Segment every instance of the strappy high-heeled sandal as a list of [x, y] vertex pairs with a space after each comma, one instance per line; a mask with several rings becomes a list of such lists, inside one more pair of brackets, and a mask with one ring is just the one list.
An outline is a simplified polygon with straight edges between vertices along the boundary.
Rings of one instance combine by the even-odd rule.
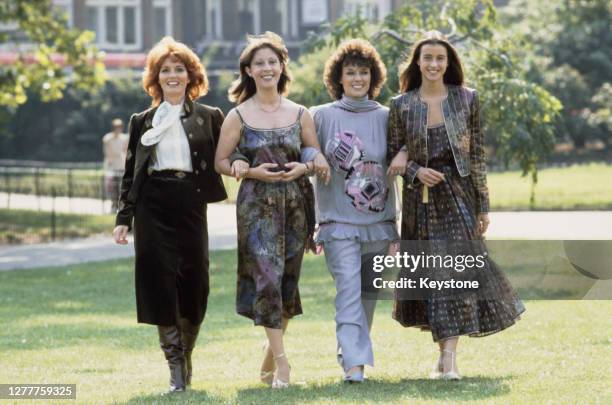
[[462, 378], [458, 373], [454, 371], [455, 369], [455, 359], [456, 353], [452, 351], [444, 349], [443, 352], [452, 354], [451, 355], [451, 369], [450, 371], [446, 373], [442, 373], [441, 378], [445, 380], [459, 380]]
[[442, 354], [440, 352], [440, 355], [437, 361], [432, 368], [431, 373], [430, 371], [429, 378], [432, 379], [440, 379], [443, 373], [443, 371]]
[[[280, 379], [277, 375], [275, 375], [271, 386], [272, 389], [283, 389], [288, 388], [290, 384], [289, 381], [284, 381]], [[281, 353], [281, 354], [275, 357], [274, 358], [275, 361], [280, 358], [285, 357], [285, 353]], [[290, 365], [289, 367], [289, 371], [291, 369]], [[277, 366], [277, 370], [278, 372], [278, 368]]]
[[[273, 382], [274, 378], [275, 367], [273, 366], [272, 370], [261, 370], [260, 373], [260, 381], [265, 384], [269, 386], [271, 386]], [[268, 344], [264, 343], [262, 350], [264, 354], [267, 352], [268, 348]]]

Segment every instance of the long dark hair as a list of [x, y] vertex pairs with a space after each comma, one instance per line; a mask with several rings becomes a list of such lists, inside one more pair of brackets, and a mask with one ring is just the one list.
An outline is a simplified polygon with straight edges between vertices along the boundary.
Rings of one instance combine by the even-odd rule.
[[421, 72], [417, 63], [420, 58], [421, 50], [424, 45], [442, 45], [447, 49], [448, 65], [443, 77], [444, 84], [462, 85], [464, 80], [464, 75], [460, 59], [456, 50], [439, 31], [430, 31], [425, 34], [425, 37], [420, 40], [414, 45], [410, 58], [407, 63], [401, 65], [399, 71], [400, 91], [403, 93], [420, 87], [422, 82]]
[[246, 67], [249, 67], [256, 52], [263, 48], [269, 48], [276, 54], [283, 67], [277, 88], [279, 94], [284, 95], [288, 93], [291, 76], [290, 72], [287, 66], [289, 62], [289, 56], [288, 51], [281, 37], [273, 32], [267, 31], [262, 35], [252, 36], [247, 36], [247, 44], [240, 56], [239, 61], [239, 76], [232, 84], [228, 92], [228, 96], [230, 101], [240, 104], [253, 96], [256, 92], [256, 85], [254, 79], [247, 74]]

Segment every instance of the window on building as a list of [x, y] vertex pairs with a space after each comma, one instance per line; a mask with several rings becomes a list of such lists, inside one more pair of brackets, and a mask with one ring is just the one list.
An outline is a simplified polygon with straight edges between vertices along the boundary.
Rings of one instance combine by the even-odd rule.
[[105, 13], [105, 27], [106, 41], [110, 44], [117, 44], [118, 40], [118, 20], [117, 7], [107, 7], [104, 9]]
[[360, 12], [365, 19], [372, 22], [381, 22], [391, 10], [391, 0], [345, 0], [344, 5], [344, 13], [354, 15]]
[[100, 30], [98, 23], [99, 19], [98, 18], [98, 8], [92, 7], [87, 7], [86, 14], [86, 28], [91, 31], [98, 33]]
[[124, 13], [124, 43], [132, 45], [136, 43], [136, 33], [135, 29], [136, 25], [136, 11], [135, 7], [126, 7], [123, 9]]
[[65, 17], [67, 21], [68, 26], [71, 27], [73, 26], [72, 0], [53, 0], [52, 3], [56, 13]]
[[238, 26], [241, 31], [252, 34], [259, 34], [259, 25], [258, 21], [255, 21], [259, 16], [258, 4], [255, 4], [257, 0], [239, 0], [238, 5]]
[[127, 51], [140, 49], [141, 45], [141, 0], [86, 0], [86, 27], [96, 33], [96, 43], [101, 49], [110, 50], [118, 50]]
[[206, 0], [206, 39], [210, 40], [215, 39], [222, 39], [222, 17], [221, 0]]
[[260, 33], [266, 31], [272, 31], [281, 35], [282, 37], [289, 34], [288, 18], [289, 20], [288, 11], [288, 0], [277, 0], [273, 2], [263, 1], [260, 2], [260, 7], [259, 12], [260, 16]]
[[153, 11], [154, 25], [153, 30], [154, 40], [156, 41], [160, 39], [165, 36], [172, 35], [172, 27], [171, 14], [172, 10], [170, 0], [154, 0], [153, 5]]

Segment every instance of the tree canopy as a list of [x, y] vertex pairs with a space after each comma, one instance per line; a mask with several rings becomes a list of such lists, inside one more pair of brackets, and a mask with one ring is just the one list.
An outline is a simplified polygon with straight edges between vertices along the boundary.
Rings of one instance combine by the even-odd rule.
[[[94, 36], [92, 32], [67, 28], [66, 17], [53, 7], [50, 0], [17, 0], [0, 2], [0, 24], [16, 24], [18, 35], [23, 37], [15, 47], [17, 57], [12, 64], [0, 66], [0, 106], [16, 107], [26, 102], [28, 92], [38, 93], [44, 102], [61, 98], [70, 80], [75, 87], [88, 90], [96, 89], [103, 85], [105, 77], [104, 68], [101, 57], [93, 44]], [[9, 33], [2, 33], [0, 37], [0, 43], [5, 43], [13, 39]]]

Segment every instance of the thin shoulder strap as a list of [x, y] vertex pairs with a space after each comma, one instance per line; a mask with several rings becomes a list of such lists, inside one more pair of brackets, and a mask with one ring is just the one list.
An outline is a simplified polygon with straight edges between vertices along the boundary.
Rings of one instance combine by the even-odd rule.
[[238, 107], [236, 107], [235, 110], [241, 122], [241, 124], [245, 124], [244, 120], [241, 114], [238, 109]]
[[297, 117], [296, 122], [299, 121], [300, 121], [302, 115], [305, 109], [304, 107], [300, 107], [298, 112], [298, 116]]

